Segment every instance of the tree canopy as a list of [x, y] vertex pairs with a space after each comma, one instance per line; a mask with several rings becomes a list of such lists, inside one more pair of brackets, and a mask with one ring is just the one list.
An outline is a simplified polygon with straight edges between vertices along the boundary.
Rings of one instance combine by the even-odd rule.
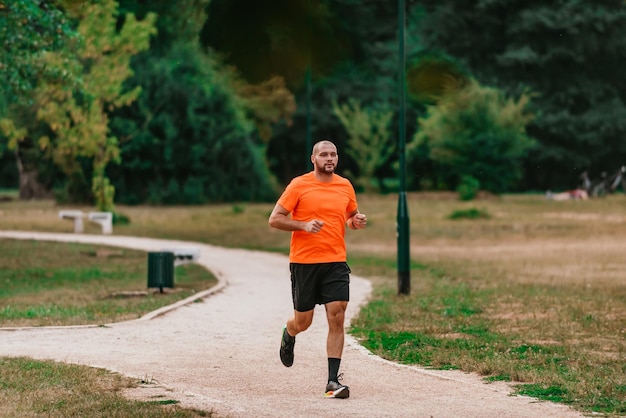
[[72, 76], [46, 66], [40, 57], [47, 52], [61, 52], [68, 43], [75, 39], [77, 35], [72, 26], [67, 15], [62, 11], [62, 2], [58, 0], [44, 0], [40, 1], [30, 0], [7, 1], [3, 0], [0, 4], [0, 43], [2, 47], [0, 51], [0, 72], [4, 75], [0, 87], [1, 105], [20, 101], [28, 97], [29, 92], [35, 87], [38, 78], [53, 76], [67, 78]]
[[428, 47], [446, 52], [462, 61], [481, 83], [502, 88], [505, 92], [516, 94], [527, 88], [538, 94], [531, 103], [538, 118], [528, 127], [529, 134], [538, 140], [538, 146], [526, 161], [525, 186], [547, 188], [575, 183], [581, 172], [588, 169], [597, 173], [603, 170], [611, 171], [623, 164], [626, 157], [626, 79], [623, 75], [623, 58], [626, 47], [626, 2], [611, 0], [584, 2], [576, 0], [543, 1], [535, 0], [521, 2], [513, 0], [476, 0], [464, 1], [444, 0], [428, 2], [428, 19], [423, 20], [421, 32]]
[[[310, 169], [308, 137], [333, 139], [343, 156], [339, 171], [364, 189], [377, 184], [383, 192], [397, 175], [394, 141], [398, 133], [398, 4], [381, 0], [275, 0], [268, 2], [217, 0], [86, 2], [78, 0], [0, 0], [0, 41], [4, 46], [0, 62], [4, 81], [0, 86], [0, 186], [14, 187], [19, 175], [25, 198], [52, 193], [76, 201], [108, 202], [114, 186], [117, 200], [124, 203], [194, 203], [270, 198], [294, 176]], [[406, 129], [410, 156], [408, 188], [416, 190], [432, 188], [452, 189], [470, 177], [494, 192], [574, 187], [584, 170], [594, 177], [623, 165], [626, 152], [626, 79], [622, 76], [623, 52], [626, 48], [626, 2], [615, 0], [581, 2], [576, 0], [528, 1], [506, 0], [430, 1], [407, 2], [406, 36], [408, 104]], [[106, 14], [83, 14], [87, 7], [108, 7]], [[456, 90], [465, 92], [442, 101], [439, 97]], [[506, 159], [515, 165], [502, 172]]]
[[[10, 123], [4, 122], [5, 132], [11, 140], [10, 148], [35, 148], [43, 151], [43, 157], [51, 159], [68, 178], [67, 189], [70, 196], [83, 184], [90, 184], [96, 205], [102, 210], [113, 210], [114, 189], [105, 174], [106, 164], [119, 158], [119, 150], [116, 138], [109, 135], [107, 112], [130, 103], [139, 95], [139, 88], [123, 91], [123, 83], [132, 73], [129, 60], [134, 54], [149, 47], [155, 16], [149, 14], [143, 22], [138, 22], [133, 15], [127, 15], [121, 24], [118, 20], [117, 3], [113, 0], [104, 0], [98, 3], [82, 5], [71, 10], [79, 22], [76, 31], [77, 36], [62, 51], [41, 53], [36, 62], [48, 70], [36, 80], [36, 84], [30, 87], [30, 103], [18, 102], [10, 110]], [[92, 162], [90, 169], [92, 181], [86, 181], [82, 162], [85, 158]], [[75, 84], [70, 80], [80, 80], [79, 84]], [[56, 77], [66, 73], [70, 76]], [[27, 30], [22, 36], [30, 35]]]

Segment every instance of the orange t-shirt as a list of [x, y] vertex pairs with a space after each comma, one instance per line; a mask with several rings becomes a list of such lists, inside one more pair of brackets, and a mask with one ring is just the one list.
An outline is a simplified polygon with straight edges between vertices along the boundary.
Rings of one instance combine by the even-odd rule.
[[293, 231], [290, 246], [290, 262], [308, 264], [346, 261], [345, 228], [348, 215], [358, 209], [353, 185], [346, 179], [334, 173], [331, 183], [319, 182], [312, 171], [293, 179], [286, 188], [277, 203], [290, 212], [293, 219], [306, 222], [316, 218], [324, 222], [322, 229], [317, 233], [311, 233], [304, 231]]

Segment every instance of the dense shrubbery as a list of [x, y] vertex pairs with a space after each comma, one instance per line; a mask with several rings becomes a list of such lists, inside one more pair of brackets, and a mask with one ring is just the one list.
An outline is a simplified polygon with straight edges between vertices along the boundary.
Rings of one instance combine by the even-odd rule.
[[276, 191], [264, 162], [260, 146], [253, 141], [253, 126], [245, 116], [230, 85], [216, 62], [193, 47], [180, 45], [161, 57], [145, 54], [135, 64], [136, 76], [132, 81], [141, 86], [144, 92], [135, 104], [118, 112], [112, 121], [113, 132], [121, 139], [122, 165], [110, 168], [109, 173], [116, 187], [118, 202], [130, 204], [147, 202], [155, 204], [199, 204], [209, 202], [247, 200], [255, 201], [273, 199]]
[[410, 155], [417, 159], [429, 159], [435, 164], [428, 176], [449, 188], [457, 189], [463, 178], [470, 176], [479, 182], [481, 189], [500, 194], [511, 189], [521, 177], [521, 162], [535, 142], [525, 134], [525, 126], [532, 117], [526, 109], [530, 99], [529, 95], [523, 94], [517, 101], [507, 98], [496, 89], [483, 87], [472, 81], [468, 86], [456, 92], [445, 96], [435, 105], [430, 107], [426, 117], [420, 119], [420, 126], [414, 140], [407, 148]]

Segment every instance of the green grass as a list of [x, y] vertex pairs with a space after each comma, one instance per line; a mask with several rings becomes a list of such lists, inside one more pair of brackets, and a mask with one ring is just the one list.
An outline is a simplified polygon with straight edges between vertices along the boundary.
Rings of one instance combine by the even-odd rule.
[[[515, 195], [479, 200], [480, 207], [489, 217], [473, 216], [477, 202], [460, 202], [454, 194], [422, 194], [409, 194], [411, 246], [411, 295], [397, 295], [396, 247], [396, 218], [397, 196], [359, 195], [360, 210], [368, 215], [369, 224], [366, 230], [347, 231], [349, 262], [354, 274], [371, 279], [374, 289], [371, 300], [353, 322], [351, 332], [371, 351], [390, 360], [439, 369], [454, 369], [477, 373], [487, 382], [510, 381], [517, 393], [566, 404], [583, 412], [595, 412], [609, 416], [626, 416], [626, 256], [626, 233], [625, 196], [621, 194], [602, 199], [577, 202], [545, 201], [541, 195]], [[129, 223], [114, 226], [114, 234], [179, 239], [220, 245], [288, 253], [289, 234], [269, 229], [266, 222], [273, 205], [244, 203], [190, 207], [118, 207]], [[0, 229], [71, 232], [71, 223], [57, 219], [59, 208], [50, 202], [12, 202], [0, 203]], [[45, 281], [53, 274], [64, 277], [65, 283], [58, 292], [70, 292], [77, 279], [61, 264], [58, 273], [51, 273], [55, 258], [33, 267], [28, 262], [10, 267], [15, 271], [27, 271]], [[77, 277], [108, 277], [110, 260], [86, 255], [70, 246], [63, 251], [73, 252], [77, 260], [90, 260], [94, 265], [84, 262]], [[145, 288], [145, 254], [134, 259], [131, 251], [124, 252], [122, 271], [137, 275], [137, 288]], [[117, 284], [102, 290], [101, 299], [105, 301]], [[27, 300], [40, 293], [31, 282]], [[32, 250], [40, 254], [48, 251], [47, 243]], [[471, 214], [454, 220], [448, 217], [450, 213]], [[10, 240], [0, 240], [0, 245], [22, 245]], [[100, 233], [95, 226], [86, 224], [87, 232]], [[75, 321], [69, 313], [58, 321]], [[2, 246], [0, 254], [11, 249]]]
[[[623, 334], [623, 320], [601, 319], [606, 316], [601, 308], [587, 305], [583, 299], [584, 289], [574, 288], [561, 297], [572, 302], [577, 299], [584, 305], [578, 308], [586, 313], [583, 317], [573, 309], [562, 307], [563, 311], [552, 317], [541, 320], [537, 318], [505, 322], [501, 317], [493, 315], [493, 306], [501, 304], [502, 288], [476, 288], [463, 281], [448, 279], [423, 272], [413, 279], [420, 281], [420, 288], [429, 287], [428, 291], [406, 297], [396, 296], [393, 289], [377, 290], [376, 295], [353, 324], [352, 333], [371, 351], [390, 360], [440, 369], [457, 369], [482, 374], [487, 381], [502, 380], [525, 383], [516, 385], [517, 393], [569, 404], [582, 410], [621, 415], [626, 412], [626, 393], [623, 389], [625, 375]], [[538, 306], [544, 304], [554, 305], [554, 289], [536, 288], [531, 291], [525, 286], [507, 286], [507, 290], [523, 304], [527, 296], [533, 299], [531, 310], [539, 312]], [[624, 293], [612, 295], [613, 303], [619, 303], [624, 297]], [[611, 335], [615, 335], [615, 341], [609, 342]]]
[[213, 413], [181, 408], [172, 400], [146, 401], [135, 401], [127, 399], [123, 394], [124, 389], [136, 387], [140, 382], [100, 369], [47, 361], [38, 361], [22, 357], [16, 358], [0, 358], [0, 417], [21, 417], [40, 416], [64, 418], [69, 417], [112, 417], [129, 418], [152, 417], [156, 418], [177, 417], [183, 418], [202, 417], [211, 417]]
[[459, 271], [434, 263], [432, 268], [412, 269], [414, 289], [410, 296], [398, 296], [391, 282], [378, 286], [372, 299], [353, 323], [351, 332], [368, 349], [385, 358], [407, 364], [419, 365], [439, 369], [457, 369], [484, 375], [486, 381], [503, 380], [522, 383], [515, 385], [517, 393], [551, 401], [565, 403], [581, 410], [620, 416], [626, 414], [626, 373], [624, 333], [624, 313], [626, 309], [626, 290], [623, 285], [609, 285], [591, 290], [586, 286], [512, 283], [487, 277], [458, 277]]
[[0, 293], [0, 326], [36, 326], [102, 324], [138, 318], [152, 311], [209, 288], [217, 282], [212, 274], [198, 265], [187, 264], [176, 267], [174, 289], [162, 292], [147, 290], [147, 254], [143, 251], [88, 245], [12, 240], [0, 240]]
[[[141, 251], [90, 245], [0, 239], [0, 326], [28, 326], [101, 324], [133, 319], [209, 288], [218, 282], [212, 274], [197, 264], [185, 264], [175, 268], [174, 289], [168, 289], [163, 293], [147, 290], [147, 254]], [[44, 416], [57, 417], [80, 416], [135, 417], [210, 417], [213, 413], [177, 407], [177, 400], [165, 399], [142, 402], [127, 399], [122, 392], [125, 388], [137, 386], [139, 382], [99, 369], [24, 358], [0, 358], [0, 416]]]
[[487, 219], [491, 218], [488, 212], [483, 209], [469, 208], [470, 209], [457, 210], [453, 211], [448, 217], [450, 219]]

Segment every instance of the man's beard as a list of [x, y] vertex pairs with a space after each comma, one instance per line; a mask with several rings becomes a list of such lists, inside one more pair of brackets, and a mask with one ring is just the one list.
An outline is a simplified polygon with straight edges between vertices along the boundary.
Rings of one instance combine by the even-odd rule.
[[317, 163], [316, 166], [317, 171], [323, 174], [329, 174], [334, 173], [335, 167], [335, 165], [329, 165], [328, 169], [326, 164], [318, 165]]

